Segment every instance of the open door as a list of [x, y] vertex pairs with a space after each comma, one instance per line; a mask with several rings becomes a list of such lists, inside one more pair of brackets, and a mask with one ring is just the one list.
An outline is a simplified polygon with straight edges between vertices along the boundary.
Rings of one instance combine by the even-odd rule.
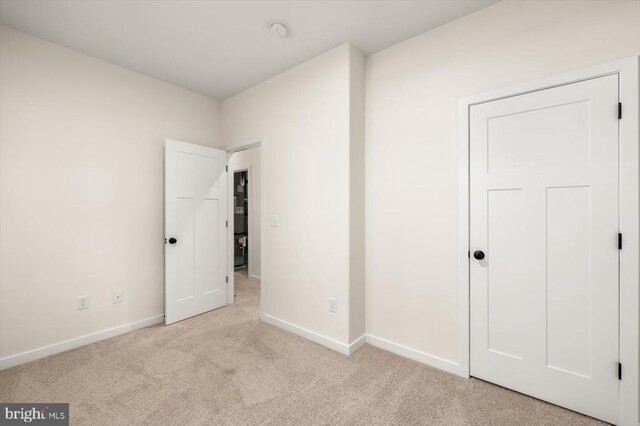
[[228, 300], [227, 273], [227, 174], [226, 169], [227, 153], [221, 150], [168, 139], [165, 145], [165, 324], [170, 324], [226, 305]]

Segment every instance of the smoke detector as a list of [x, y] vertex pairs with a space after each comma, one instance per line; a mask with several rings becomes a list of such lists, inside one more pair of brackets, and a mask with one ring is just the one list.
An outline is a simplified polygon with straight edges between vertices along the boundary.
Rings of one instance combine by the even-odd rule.
[[274, 34], [280, 37], [286, 37], [288, 33], [288, 30], [286, 24], [280, 21], [272, 21], [269, 25], [270, 31]]

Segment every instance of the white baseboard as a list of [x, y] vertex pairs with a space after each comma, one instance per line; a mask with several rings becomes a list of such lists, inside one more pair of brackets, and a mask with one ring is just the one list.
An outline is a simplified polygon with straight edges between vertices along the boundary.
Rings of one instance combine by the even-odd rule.
[[[367, 343], [396, 354], [425, 364], [467, 378], [458, 363], [433, 355], [381, 338], [367, 334], [364, 334], [350, 344], [346, 344], [272, 316], [265, 314], [261, 317], [264, 322], [300, 336], [345, 355], [351, 355]], [[4, 369], [66, 351], [139, 329], [162, 323], [165, 315], [156, 316], [104, 330], [18, 354], [0, 359], [0, 370]]]
[[368, 335], [364, 334], [363, 335], [354, 341], [350, 344], [349, 345], [348, 351], [348, 355], [351, 355], [367, 343], [367, 336]]
[[261, 318], [264, 322], [295, 334], [305, 338], [342, 354], [349, 355], [351, 346], [340, 342], [307, 329], [298, 326], [288, 322], [266, 314], [263, 314]]
[[367, 335], [367, 343], [377, 347], [407, 358], [466, 378], [467, 376], [461, 371], [461, 367], [458, 363], [433, 355], [384, 339], [370, 335]]
[[4, 369], [59, 353], [80, 347], [139, 329], [162, 323], [164, 320], [164, 314], [156, 316], [93, 333], [76, 338], [57, 343], [14, 355], [0, 359], [0, 370]]
[[346, 355], [351, 355], [367, 343], [398, 355], [462, 377], [468, 378], [459, 363], [433, 355], [381, 338], [367, 334], [363, 335], [348, 345], [322, 335], [313, 331], [303, 328], [291, 323], [263, 313], [261, 318], [264, 322], [300, 336], [333, 350]]
[[261, 276], [251, 275], [249, 275], [249, 278], [257, 281], [261, 281]]

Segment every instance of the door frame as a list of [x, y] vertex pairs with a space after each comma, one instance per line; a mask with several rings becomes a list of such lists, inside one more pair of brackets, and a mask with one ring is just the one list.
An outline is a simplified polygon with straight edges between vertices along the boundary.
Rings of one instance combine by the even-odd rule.
[[[251, 274], [252, 270], [251, 241], [251, 233], [252, 229], [251, 222], [253, 214], [252, 213], [252, 184], [253, 186], [251, 165], [240, 164], [240, 165], [229, 169], [229, 174], [234, 180], [234, 173], [245, 171], [247, 174], [247, 179], [249, 183], [247, 186], [247, 193], [248, 203], [247, 208], [248, 212], [247, 235], [249, 239], [249, 247], [247, 272], [249, 277], [257, 278]], [[230, 206], [229, 213], [229, 229], [232, 230], [231, 235], [235, 236], [235, 222], [235, 216], [234, 206]], [[229, 202], [233, 201], [232, 197], [229, 197]], [[234, 183], [229, 188], [233, 190]], [[235, 245], [235, 239], [230, 243]], [[229, 154], [228, 159], [231, 158]]]
[[472, 96], [459, 100], [459, 183], [458, 216], [458, 246], [457, 250], [458, 264], [459, 305], [459, 354], [458, 375], [469, 378], [470, 368], [470, 296], [469, 253], [471, 249], [469, 241], [470, 214], [469, 209], [469, 147], [470, 139], [469, 110], [473, 105], [524, 94], [609, 75], [617, 74], [619, 78], [619, 99], [623, 106], [623, 115], [619, 123], [619, 226], [624, 238], [623, 248], [620, 252], [619, 277], [619, 357], [623, 367], [623, 377], [619, 384], [618, 424], [638, 426], [639, 422], [639, 411], [640, 391], [639, 387], [640, 299], [640, 250], [639, 219], [640, 215], [639, 148], [639, 57], [635, 56], [510, 87]]
[[[265, 230], [267, 225], [267, 201], [266, 168], [267, 144], [265, 138], [261, 138], [256, 140], [234, 144], [226, 148], [227, 152], [227, 166], [231, 156], [236, 152], [258, 147], [260, 148], [260, 174], [261, 182], [260, 201], [261, 211], [260, 215], [261, 233], [260, 251], [261, 259], [260, 289], [261, 295], [260, 305], [261, 317], [266, 313], [266, 296], [268, 289], [267, 281], [266, 262], [265, 263], [266, 254], [265, 250], [267, 237]], [[234, 241], [233, 222], [233, 213], [232, 202], [233, 192], [228, 192], [229, 202], [228, 215], [229, 219], [228, 236], [228, 265], [229, 275], [228, 290], [229, 304], [234, 303], [235, 286], [234, 271], [233, 246]], [[249, 170], [248, 175], [250, 185], [252, 185], [250, 166], [240, 166], [233, 170]], [[229, 189], [232, 191], [233, 179], [228, 179]], [[249, 255], [249, 268], [251, 265], [251, 255]], [[252, 227], [249, 224], [249, 233]], [[251, 197], [248, 202], [251, 203]], [[232, 173], [230, 169], [228, 173]]]

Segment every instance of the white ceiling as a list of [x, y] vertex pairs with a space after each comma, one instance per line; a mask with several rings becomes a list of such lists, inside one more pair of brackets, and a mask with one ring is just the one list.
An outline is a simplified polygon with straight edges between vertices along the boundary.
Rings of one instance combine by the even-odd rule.
[[[390, 1], [159, 1], [13, 0], [0, 0], [0, 22], [13, 28], [71, 48], [110, 62], [212, 97], [223, 100], [279, 73], [348, 41], [368, 55], [491, 4], [492, 0]], [[286, 38], [279, 38], [269, 33], [268, 22], [279, 18], [288, 25], [291, 34]]]

